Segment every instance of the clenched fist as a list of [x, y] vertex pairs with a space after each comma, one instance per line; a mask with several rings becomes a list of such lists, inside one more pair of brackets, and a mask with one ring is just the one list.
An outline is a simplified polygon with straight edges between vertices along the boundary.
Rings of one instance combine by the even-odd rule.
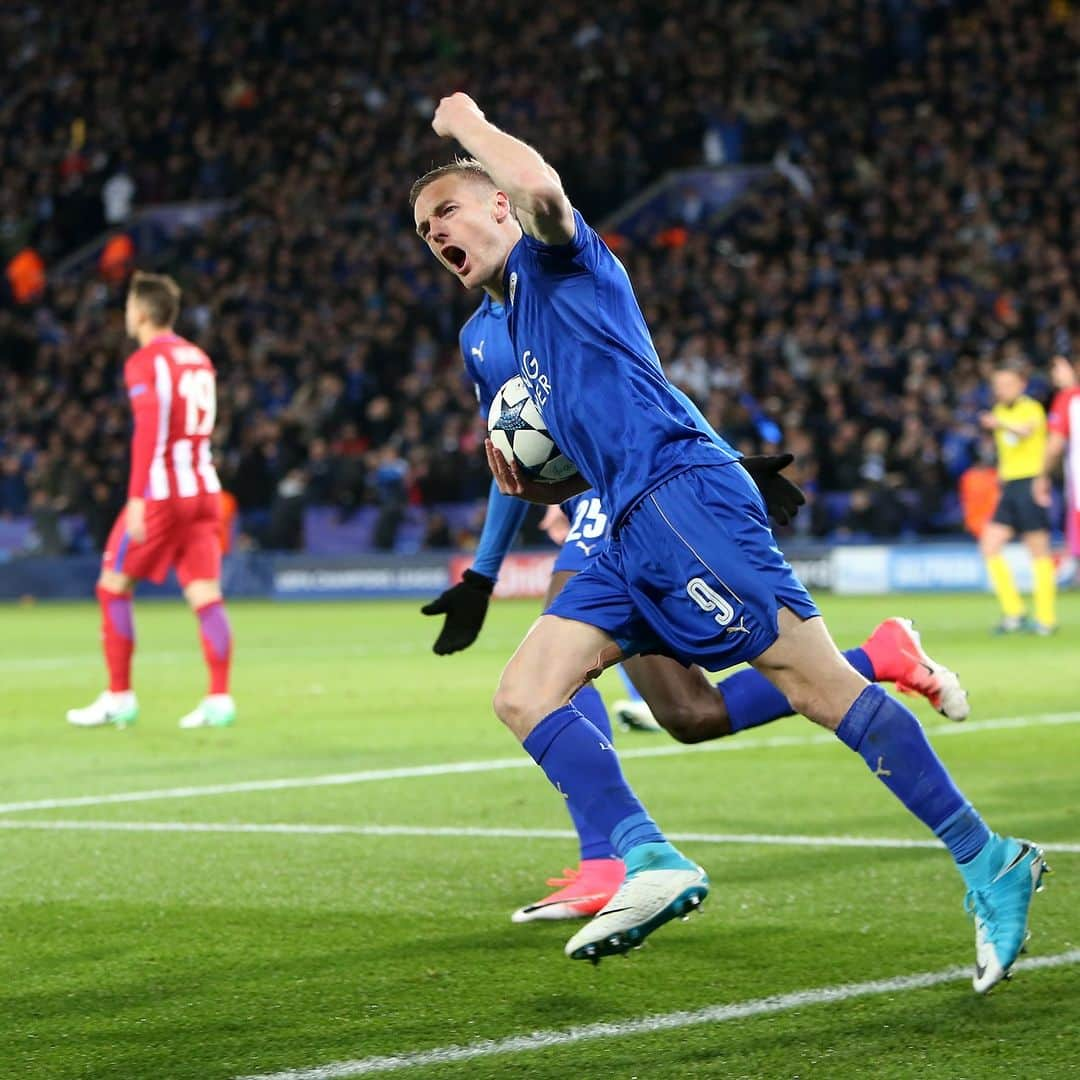
[[455, 137], [470, 121], [484, 120], [484, 114], [470, 96], [461, 92], [457, 92], [441, 99], [435, 111], [432, 122], [433, 129], [438, 136], [449, 138]]

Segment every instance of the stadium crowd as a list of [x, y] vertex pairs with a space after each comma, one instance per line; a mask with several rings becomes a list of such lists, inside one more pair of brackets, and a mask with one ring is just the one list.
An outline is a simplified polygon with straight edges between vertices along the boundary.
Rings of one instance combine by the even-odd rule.
[[[989, 403], [988, 368], [1003, 357], [1026, 358], [1040, 383], [1048, 359], [1080, 338], [1080, 159], [1077, 72], [1080, 20], [1062, 0], [1036, 5], [1020, 0], [807, 0], [803, 3], [667, 0], [663, 4], [416, 0], [402, 5], [191, 0], [179, 6], [57, 1], [63, 20], [36, 4], [8, 3], [0, 13], [0, 45], [11, 60], [0, 73], [0, 260], [10, 268], [0, 294], [0, 515], [33, 515], [47, 546], [65, 546], [56, 519], [77, 513], [99, 546], [124, 495], [129, 414], [119, 375], [123, 356], [122, 277], [53, 272], [62, 257], [105, 229], [122, 230], [138, 208], [158, 202], [228, 198], [231, 209], [152, 254], [137, 253], [140, 263], [175, 274], [186, 290], [182, 330], [209, 351], [219, 370], [218, 462], [251, 544], [298, 545], [297, 508], [379, 506], [391, 528], [401, 507], [483, 500], [488, 483], [475, 402], [456, 355], [456, 332], [476, 301], [437, 268], [414, 235], [405, 196], [412, 178], [447, 154], [428, 126], [437, 95], [465, 85], [495, 121], [536, 144], [560, 172], [574, 201], [595, 224], [669, 169], [706, 163], [774, 162], [772, 179], [751, 191], [723, 221], [702, 216], [692, 201], [655, 237], [610, 236], [628, 267], [670, 376], [697, 399], [717, 429], [744, 449], [780, 443], [794, 452], [812, 505], [796, 528], [815, 535], [887, 536], [958, 528], [957, 477], [989, 452], [976, 417]], [[470, 536], [432, 513], [426, 544], [463, 546]], [[29, 251], [44, 264], [44, 278], [11, 272], [12, 260]]]

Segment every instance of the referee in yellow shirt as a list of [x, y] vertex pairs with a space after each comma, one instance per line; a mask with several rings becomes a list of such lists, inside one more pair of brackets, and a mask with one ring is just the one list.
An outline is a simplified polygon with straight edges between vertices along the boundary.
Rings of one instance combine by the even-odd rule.
[[[1009, 363], [996, 369], [991, 380], [996, 403], [992, 411], [979, 417], [983, 427], [994, 432], [1002, 490], [993, 518], [980, 537], [980, 547], [985, 559], [990, 580], [1004, 614], [995, 632], [1006, 633], [1024, 630], [1047, 636], [1056, 630], [1055, 602], [1056, 594], [1055, 572], [1050, 553], [1049, 511], [1035, 500], [1034, 483], [1041, 474], [1047, 439], [1047, 416], [1041, 404], [1025, 394], [1027, 380], [1019, 368]], [[1019, 534], [1032, 556], [1034, 584], [1034, 620], [1029, 620], [1008, 563], [1002, 553], [1004, 545]]]

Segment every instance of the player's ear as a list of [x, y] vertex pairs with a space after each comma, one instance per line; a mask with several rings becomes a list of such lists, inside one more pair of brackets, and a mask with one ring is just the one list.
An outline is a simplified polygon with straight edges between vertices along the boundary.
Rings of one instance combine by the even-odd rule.
[[507, 194], [501, 191], [496, 191], [493, 198], [492, 211], [492, 215], [495, 222], [501, 225], [507, 218], [512, 216], [512, 210]]

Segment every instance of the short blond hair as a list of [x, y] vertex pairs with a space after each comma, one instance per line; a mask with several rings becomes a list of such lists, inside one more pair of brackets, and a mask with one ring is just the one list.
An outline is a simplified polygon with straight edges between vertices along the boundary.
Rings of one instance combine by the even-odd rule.
[[182, 292], [175, 280], [170, 276], [137, 271], [132, 276], [128, 292], [143, 308], [154, 325], [171, 329], [179, 316]]
[[421, 192], [429, 185], [446, 176], [457, 175], [483, 184], [495, 190], [496, 186], [490, 175], [479, 161], [473, 158], [456, 158], [451, 161], [428, 171], [416, 180], [410, 189], [409, 198], [410, 208], [414, 208]]

